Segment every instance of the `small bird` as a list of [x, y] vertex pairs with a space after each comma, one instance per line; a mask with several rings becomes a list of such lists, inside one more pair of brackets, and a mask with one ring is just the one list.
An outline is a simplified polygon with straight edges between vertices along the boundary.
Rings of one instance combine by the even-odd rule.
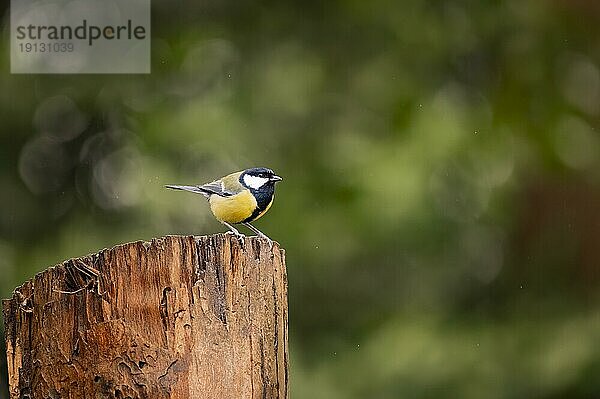
[[249, 224], [265, 214], [273, 204], [275, 184], [283, 179], [278, 176], [270, 169], [262, 167], [256, 167], [230, 174], [226, 176], [206, 184], [190, 186], [184, 185], [166, 185], [167, 188], [188, 191], [202, 195], [207, 198], [212, 212], [217, 219], [226, 226], [242, 241], [244, 236], [232, 225], [237, 224], [243, 224], [259, 236], [265, 238], [272, 244], [272, 240], [255, 227]]

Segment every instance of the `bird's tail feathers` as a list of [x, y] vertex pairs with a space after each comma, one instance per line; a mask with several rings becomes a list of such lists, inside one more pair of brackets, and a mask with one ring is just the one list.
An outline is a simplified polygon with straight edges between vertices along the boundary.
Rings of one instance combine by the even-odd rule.
[[171, 189], [187, 191], [203, 195], [206, 197], [210, 196], [210, 193], [198, 186], [178, 185], [165, 185], [165, 187]]

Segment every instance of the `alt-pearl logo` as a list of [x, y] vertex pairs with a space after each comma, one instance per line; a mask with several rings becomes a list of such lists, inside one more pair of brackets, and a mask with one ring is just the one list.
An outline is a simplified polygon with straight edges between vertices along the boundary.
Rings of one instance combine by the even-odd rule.
[[150, 0], [11, 0], [11, 73], [150, 73]]

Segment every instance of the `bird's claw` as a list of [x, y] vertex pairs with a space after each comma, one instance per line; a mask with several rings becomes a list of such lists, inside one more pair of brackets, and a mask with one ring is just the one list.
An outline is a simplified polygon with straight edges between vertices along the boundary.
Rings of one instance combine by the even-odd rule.
[[244, 235], [240, 233], [241, 234], [236, 234], [236, 238], [237, 238], [239, 242], [242, 247], [245, 245], [245, 237]]
[[231, 233], [236, 236], [239, 242], [242, 247], [244, 246], [244, 240], [245, 236], [241, 233], [234, 227], [230, 224], [226, 222], [222, 221], [223, 224], [229, 228], [229, 232], [227, 233]]
[[269, 247], [272, 251], [273, 245], [273, 241], [267, 236], [255, 227], [249, 223], [243, 223], [245, 226], [257, 234], [257, 237], [265, 239], [269, 243]]
[[242, 247], [245, 243], [244, 238], [245, 240], [245, 235], [241, 233], [237, 232], [229, 231], [225, 233], [227, 234], [231, 234], [235, 236]]
[[273, 248], [273, 239], [272, 241], [269, 237], [262, 233], [258, 234], [259, 235], [257, 236], [261, 238], [266, 239], [269, 245], [269, 249], [272, 250]]

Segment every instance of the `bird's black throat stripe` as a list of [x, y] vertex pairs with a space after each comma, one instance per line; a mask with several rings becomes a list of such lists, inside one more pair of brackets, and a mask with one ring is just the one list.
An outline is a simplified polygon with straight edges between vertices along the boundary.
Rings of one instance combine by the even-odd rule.
[[258, 190], [250, 189], [255, 198], [257, 202], [257, 206], [252, 215], [243, 221], [243, 223], [251, 222], [258, 217], [261, 213], [267, 209], [273, 198], [275, 188], [273, 183], [269, 184], [266, 184]]

